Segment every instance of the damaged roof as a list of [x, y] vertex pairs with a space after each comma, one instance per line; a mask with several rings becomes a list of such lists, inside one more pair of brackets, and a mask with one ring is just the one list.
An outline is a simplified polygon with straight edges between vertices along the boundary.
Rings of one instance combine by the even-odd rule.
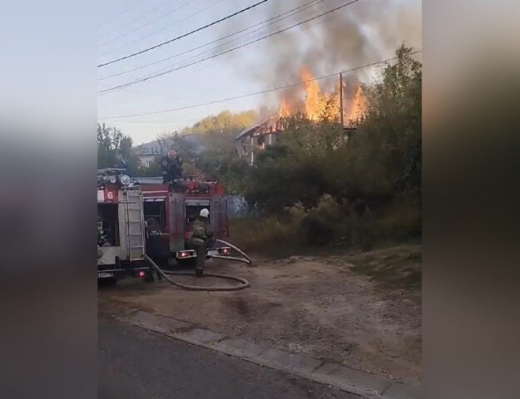
[[280, 124], [280, 119], [277, 117], [271, 117], [262, 123], [245, 129], [234, 139], [238, 140], [244, 137], [251, 136], [257, 136], [274, 133], [278, 133], [282, 130]]

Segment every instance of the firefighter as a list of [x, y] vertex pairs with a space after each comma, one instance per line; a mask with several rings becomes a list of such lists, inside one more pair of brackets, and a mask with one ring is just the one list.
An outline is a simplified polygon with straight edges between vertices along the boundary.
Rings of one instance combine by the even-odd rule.
[[180, 179], [182, 176], [182, 161], [176, 151], [172, 149], [168, 151], [167, 155], [163, 157], [161, 161], [163, 180], [163, 184], [168, 184], [172, 183], [176, 179]]
[[99, 259], [103, 257], [103, 253], [100, 248], [105, 244], [106, 240], [106, 238], [102, 227], [102, 223], [98, 220], [97, 227], [97, 258]]
[[118, 153], [116, 156], [115, 164], [115, 168], [122, 169], [124, 169], [124, 173], [127, 173], [128, 167], [128, 165], [126, 161], [123, 157], [122, 154]]
[[190, 244], [191, 248], [195, 249], [197, 256], [196, 260], [197, 260], [195, 272], [197, 277], [202, 277], [204, 269], [204, 264], [206, 257], [206, 249], [212, 244], [214, 237], [214, 233], [209, 221], [209, 210], [205, 208], [201, 210], [199, 215], [191, 225], [191, 233]]
[[103, 222], [98, 221], [97, 226], [98, 247], [102, 247], [107, 243], [107, 239], [108, 240], [103, 228], [102, 223]]
[[[163, 261], [163, 255], [161, 239], [162, 233], [155, 219], [153, 218], [148, 218], [146, 222], [145, 234], [146, 238], [146, 253], [157, 265], [161, 265]], [[163, 279], [161, 275], [157, 270], [157, 276], [158, 280]]]

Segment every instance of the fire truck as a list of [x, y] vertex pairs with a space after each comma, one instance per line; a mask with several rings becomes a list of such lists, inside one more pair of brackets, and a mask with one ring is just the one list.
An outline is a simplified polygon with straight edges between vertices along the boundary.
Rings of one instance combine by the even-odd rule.
[[[97, 195], [98, 205], [98, 227], [105, 235], [105, 242], [98, 247], [98, 279], [106, 279], [114, 282], [127, 276], [143, 278], [147, 281], [153, 281], [152, 268], [145, 261], [146, 246], [145, 235], [145, 219], [154, 218], [163, 234], [163, 252], [178, 263], [188, 264], [193, 262], [196, 257], [195, 251], [188, 247], [189, 238], [188, 227], [194, 217], [198, 215], [202, 209], [207, 208], [210, 212], [209, 218], [217, 239], [223, 239], [229, 236], [227, 209], [227, 199], [224, 188], [217, 182], [200, 181], [193, 176], [175, 180], [170, 184], [164, 184], [162, 177], [150, 178], [131, 178], [125, 174], [123, 169], [110, 168], [99, 170]], [[228, 246], [209, 249], [207, 257], [230, 256], [231, 250]]]
[[[207, 208], [210, 212], [210, 222], [215, 232], [215, 238], [223, 239], [229, 236], [227, 202], [224, 187], [217, 182], [201, 181], [192, 176], [175, 180], [170, 184], [164, 184], [162, 177], [144, 178], [135, 178], [143, 192], [143, 213], [145, 220], [151, 217], [155, 219], [164, 235], [163, 250], [180, 263], [187, 263], [195, 257], [195, 252], [187, 247], [188, 238], [188, 227], [192, 219], [198, 215], [202, 209]], [[229, 255], [230, 250], [227, 246], [219, 248], [212, 249], [208, 256], [215, 252], [214, 255]]]
[[123, 169], [99, 169], [97, 189], [98, 232], [102, 232], [102, 243], [98, 235], [98, 278], [114, 282], [128, 276], [139, 278], [150, 279], [152, 275], [151, 267], [145, 262], [144, 256], [145, 252], [145, 228], [143, 212], [143, 190], [125, 174]]

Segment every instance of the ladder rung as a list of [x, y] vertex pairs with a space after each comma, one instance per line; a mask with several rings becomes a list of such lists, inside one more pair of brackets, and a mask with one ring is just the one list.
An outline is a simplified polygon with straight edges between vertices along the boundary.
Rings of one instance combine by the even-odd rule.
[[144, 234], [140, 233], [130, 233], [130, 235], [135, 236], [141, 236]]
[[140, 246], [131, 246], [130, 249], [137, 249], [144, 248], [144, 246], [142, 245], [138, 245]]

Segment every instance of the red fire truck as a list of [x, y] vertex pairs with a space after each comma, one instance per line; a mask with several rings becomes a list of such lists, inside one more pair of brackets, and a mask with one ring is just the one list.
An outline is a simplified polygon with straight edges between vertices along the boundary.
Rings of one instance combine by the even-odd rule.
[[[227, 206], [227, 199], [223, 186], [216, 182], [199, 181], [193, 177], [188, 177], [176, 180], [170, 185], [164, 184], [161, 177], [155, 178], [135, 178], [143, 192], [143, 212], [145, 220], [149, 218], [154, 218], [165, 235], [164, 244], [164, 250], [178, 261], [194, 257], [194, 252], [186, 249], [187, 231], [191, 219], [200, 213], [202, 209], [207, 208], [210, 212], [210, 222], [215, 232], [215, 238], [223, 239], [229, 236]], [[229, 251], [229, 248], [223, 248], [222, 251]]]
[[143, 212], [143, 194], [141, 188], [133, 183], [122, 169], [103, 169], [98, 172], [98, 187], [97, 191], [98, 215], [98, 279], [108, 280], [114, 282], [127, 276], [150, 279], [152, 271], [150, 267], [145, 261], [144, 257], [145, 251], [145, 230]]
[[[153, 282], [153, 270], [145, 260], [145, 219], [154, 218], [163, 233], [163, 250], [179, 263], [192, 261], [196, 256], [194, 251], [187, 248], [187, 233], [190, 220], [206, 207], [210, 212], [210, 222], [215, 232], [215, 238], [223, 239], [229, 236], [227, 209], [227, 199], [224, 189], [219, 183], [200, 181], [190, 177], [176, 180], [171, 185], [163, 183], [162, 178], [130, 178], [124, 174], [124, 170], [111, 168], [98, 171], [98, 231], [102, 231], [105, 236], [104, 242], [98, 246], [98, 279], [106, 279], [114, 282], [127, 276], [142, 278]], [[207, 256], [214, 255], [230, 256], [230, 247], [220, 247], [209, 251]]]

